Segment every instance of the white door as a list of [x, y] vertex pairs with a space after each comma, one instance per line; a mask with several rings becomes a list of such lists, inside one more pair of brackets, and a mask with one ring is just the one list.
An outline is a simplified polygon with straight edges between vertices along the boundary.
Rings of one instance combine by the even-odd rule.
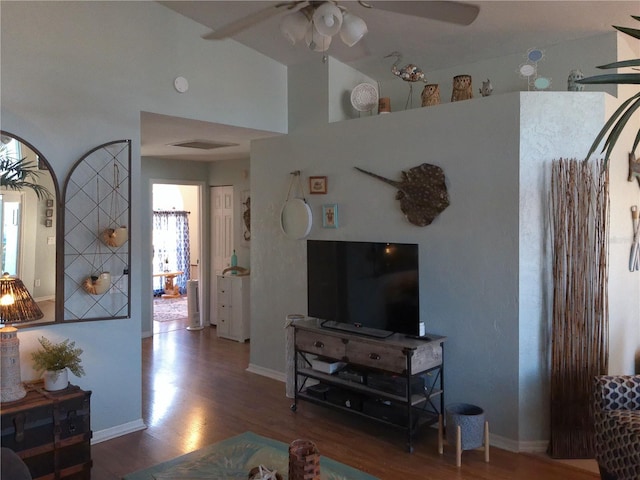
[[233, 186], [225, 186], [223, 187], [212, 187], [211, 192], [212, 230], [211, 236], [212, 240], [211, 250], [212, 254], [212, 281], [210, 298], [212, 299], [211, 303], [210, 322], [213, 326], [217, 324], [217, 309], [218, 305], [217, 298], [217, 275], [220, 275], [224, 269], [230, 265], [230, 258], [233, 252]]

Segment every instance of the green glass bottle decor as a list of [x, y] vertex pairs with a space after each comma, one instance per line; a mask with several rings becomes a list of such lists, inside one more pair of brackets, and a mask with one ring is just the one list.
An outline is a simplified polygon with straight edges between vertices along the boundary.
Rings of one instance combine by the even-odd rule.
[[[237, 256], [234, 248], [230, 261], [231, 267], [236, 267], [237, 265]], [[236, 275], [237, 274], [237, 270], [232, 270], [232, 275]]]

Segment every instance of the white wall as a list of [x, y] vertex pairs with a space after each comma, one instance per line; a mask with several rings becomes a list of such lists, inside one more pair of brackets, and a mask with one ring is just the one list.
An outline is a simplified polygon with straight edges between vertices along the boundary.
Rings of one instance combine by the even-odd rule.
[[[548, 418], [549, 403], [550, 333], [552, 282], [549, 218], [549, 183], [552, 160], [562, 158], [583, 158], [588, 147], [596, 136], [605, 118], [605, 101], [602, 93], [590, 92], [531, 92], [521, 94], [520, 124], [521, 128], [520, 158], [519, 229], [519, 342], [520, 410], [519, 415], [520, 449], [545, 449], [544, 439], [549, 437], [548, 422], [541, 422], [540, 418]], [[613, 265], [611, 270], [613, 279], [624, 273]], [[621, 184], [620, 179], [613, 177], [616, 187]]]
[[360, 113], [354, 108], [351, 102], [351, 93], [354, 87], [361, 83], [367, 83], [373, 85], [377, 88], [377, 82], [373, 79], [329, 56], [328, 61], [329, 66], [328, 103], [328, 121], [331, 122], [339, 121], [373, 114], [377, 114], [377, 104], [372, 112], [366, 112]]
[[[306, 313], [306, 242], [289, 240], [280, 232], [278, 218], [291, 170], [301, 170], [304, 179], [311, 175], [327, 175], [330, 188], [328, 195], [308, 197], [315, 219], [310, 238], [323, 239], [409, 242], [420, 244], [421, 313], [429, 332], [447, 335], [445, 382], [447, 403], [462, 400], [488, 407], [493, 431], [517, 439], [518, 381], [518, 286], [518, 214], [519, 96], [514, 94], [429, 109], [420, 109], [299, 130], [284, 137], [255, 142], [251, 153], [252, 187], [255, 203], [253, 232], [260, 241], [252, 245], [252, 337], [263, 341], [252, 342], [251, 365], [277, 372], [284, 372], [284, 319], [288, 313]], [[402, 171], [425, 162], [440, 165], [445, 171], [451, 204], [429, 227], [420, 228], [408, 223], [400, 211], [395, 188], [357, 172], [353, 167], [359, 166], [396, 180]], [[320, 214], [322, 203], [338, 203], [341, 227], [335, 230], [321, 228]]]
[[[200, 223], [200, 200], [198, 187], [194, 185], [183, 185], [178, 186], [183, 202], [183, 206], [184, 210], [189, 212], [188, 220], [190, 235], [190, 261], [191, 265], [199, 265], [200, 261], [199, 255], [201, 246], [200, 243], [201, 232]], [[192, 278], [198, 278], [192, 274]]]
[[[567, 91], [567, 76], [572, 69], [581, 69], [586, 76], [603, 73], [594, 67], [615, 61], [616, 35], [612, 28], [610, 33], [559, 44], [543, 49], [545, 55], [543, 60], [538, 63], [538, 75], [550, 78], [552, 82], [549, 91]], [[474, 98], [480, 97], [478, 90], [487, 78], [491, 80], [494, 95], [511, 92], [527, 91], [527, 80], [519, 75], [519, 66], [526, 63], [526, 50], [521, 54], [507, 56], [432, 72], [427, 65], [419, 65], [425, 70], [428, 83], [440, 84], [441, 103], [450, 103], [454, 75], [467, 74], [472, 75]], [[409, 84], [392, 75], [391, 66], [393, 61], [390, 57], [388, 77], [378, 79], [383, 96], [391, 97], [392, 112], [403, 111], [409, 92]], [[417, 82], [413, 88], [413, 108], [421, 108], [421, 94], [424, 84]], [[616, 90], [614, 86], [585, 86], [585, 91], [604, 91], [614, 95]], [[411, 58], [405, 58], [405, 63], [411, 63]]]
[[[279, 230], [279, 213], [292, 170], [302, 170], [303, 182], [309, 175], [328, 175], [329, 194], [308, 197], [315, 219], [310, 238], [321, 239], [413, 242], [420, 244], [421, 313], [429, 332], [446, 335], [445, 403], [464, 401], [484, 406], [491, 423], [494, 443], [513, 450], [541, 450], [546, 446], [548, 417], [546, 392], [548, 339], [544, 336], [549, 311], [545, 308], [550, 285], [544, 282], [546, 205], [541, 183], [550, 160], [561, 155], [579, 155], [595, 135], [604, 118], [604, 93], [535, 92], [506, 94], [450, 104], [296, 130], [285, 137], [256, 141], [252, 147], [251, 186], [255, 202], [253, 234], [260, 240], [252, 245], [252, 338], [262, 339], [251, 344], [251, 369], [276, 376], [285, 369], [283, 320], [288, 313], [306, 313], [306, 242], [287, 239]], [[394, 188], [353, 170], [356, 165], [396, 180], [402, 171], [425, 162], [443, 166], [452, 204], [429, 226], [422, 228], [409, 224], [400, 212]], [[323, 203], [338, 203], [341, 227], [336, 230], [321, 228], [320, 211]], [[619, 268], [612, 268], [611, 276], [621, 275]]]
[[[200, 37], [207, 29], [154, 2], [52, 2], [3, 2], [1, 22], [1, 127], [33, 144], [47, 158], [61, 184], [76, 160], [89, 150], [104, 142], [126, 138], [132, 139], [132, 223], [130, 227], [131, 267], [131, 319], [98, 321], [28, 328], [20, 331], [22, 376], [24, 380], [35, 379], [29, 354], [37, 347], [37, 337], [44, 335], [53, 340], [69, 338], [84, 350], [83, 362], [87, 375], [72, 382], [92, 391], [92, 424], [94, 442], [141, 427], [141, 354], [140, 333], [150, 316], [150, 306], [143, 300], [151, 289], [150, 234], [150, 198], [148, 187], [142, 183], [140, 153], [140, 113], [144, 111], [278, 132], [287, 131], [286, 68], [234, 42], [205, 42]], [[184, 75], [190, 82], [190, 92], [179, 95], [173, 88], [173, 78]], [[254, 89], [255, 70], [262, 73], [260, 90]], [[234, 68], [219, 68], [232, 63]]]

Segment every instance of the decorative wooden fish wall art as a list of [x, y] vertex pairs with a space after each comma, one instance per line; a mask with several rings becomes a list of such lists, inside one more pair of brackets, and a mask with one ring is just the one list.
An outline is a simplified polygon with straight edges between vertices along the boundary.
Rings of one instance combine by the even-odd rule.
[[396, 199], [400, 201], [400, 208], [409, 222], [418, 226], [428, 226], [449, 204], [449, 198], [445, 183], [445, 175], [441, 168], [431, 164], [425, 163], [402, 172], [402, 180], [395, 181], [357, 167], [355, 169], [391, 185], [398, 189]]

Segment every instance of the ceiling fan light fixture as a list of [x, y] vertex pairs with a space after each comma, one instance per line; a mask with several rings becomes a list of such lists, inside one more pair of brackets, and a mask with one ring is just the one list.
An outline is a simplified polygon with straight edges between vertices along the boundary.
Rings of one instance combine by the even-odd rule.
[[305, 36], [305, 42], [308, 48], [313, 51], [320, 52], [325, 52], [329, 47], [331, 43], [332, 37], [328, 36], [321, 35], [311, 22]]
[[318, 6], [315, 10], [312, 16], [312, 20], [317, 30], [321, 35], [331, 37], [339, 32], [343, 21], [343, 15], [339, 7], [337, 7], [334, 3], [326, 2]]
[[348, 12], [346, 12], [343, 17], [342, 27], [340, 31], [340, 36], [343, 42], [350, 47], [353, 46], [367, 34], [368, 30], [366, 23], [359, 17]]
[[284, 37], [293, 45], [304, 39], [309, 25], [309, 21], [306, 15], [301, 11], [300, 11], [284, 16], [280, 24], [280, 30]]

